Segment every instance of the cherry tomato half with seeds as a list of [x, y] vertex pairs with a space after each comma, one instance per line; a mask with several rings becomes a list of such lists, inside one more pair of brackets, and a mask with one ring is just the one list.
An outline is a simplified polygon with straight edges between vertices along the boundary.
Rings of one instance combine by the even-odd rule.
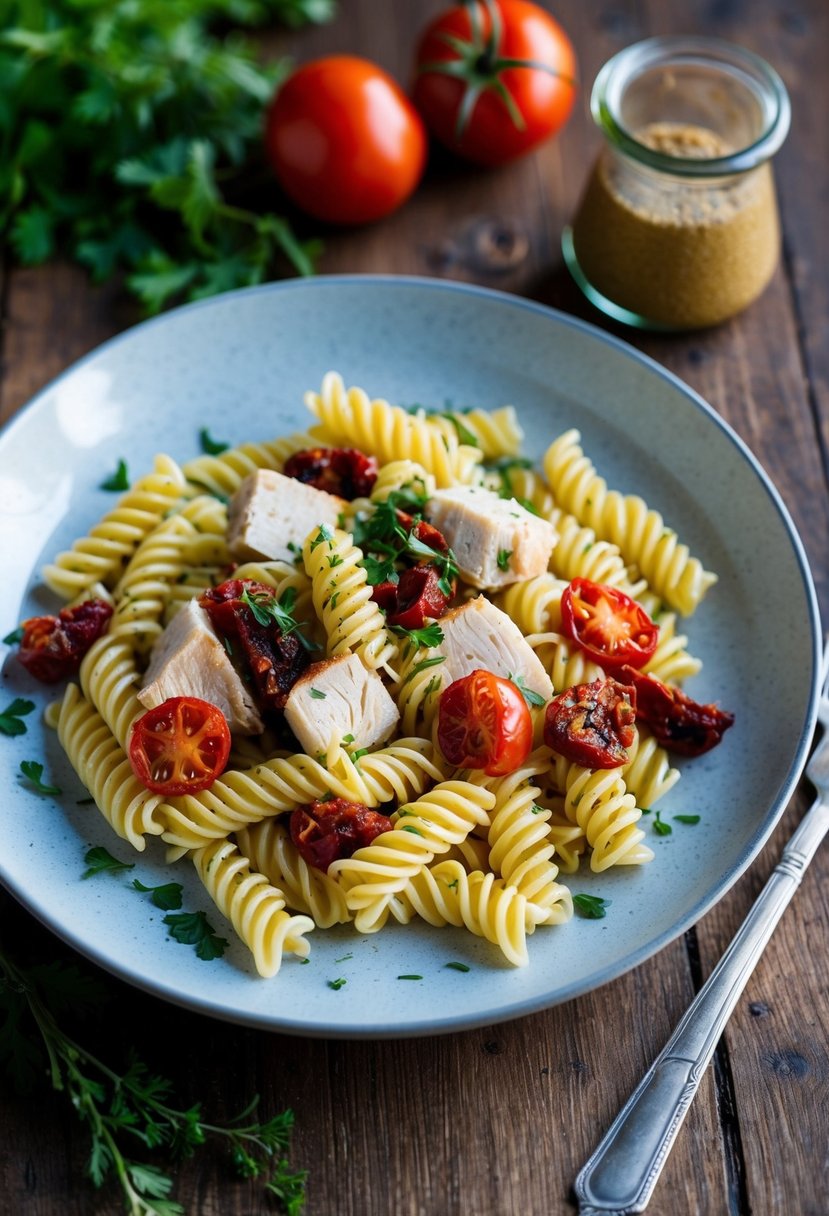
[[566, 690], [549, 703], [545, 712], [544, 741], [549, 748], [575, 763], [587, 768], [600, 769], [620, 767], [629, 761], [627, 749], [633, 744], [635, 736], [636, 696], [634, 689], [611, 678], [575, 686]]
[[278, 91], [267, 113], [265, 144], [268, 159], [283, 189], [302, 209], [321, 220], [347, 225], [371, 222], [391, 213], [407, 199], [419, 182], [426, 162], [427, 136], [421, 118], [398, 84], [377, 65], [355, 56], [335, 55], [309, 62], [293, 73]]
[[470, 674], [453, 682], [441, 695], [438, 713], [438, 744], [448, 763], [460, 768], [480, 769], [489, 776], [503, 776], [516, 770], [526, 759], [532, 749], [533, 723], [525, 698], [513, 682], [478, 668]]
[[413, 98], [433, 135], [447, 147], [474, 162], [488, 166], [501, 165], [528, 152], [555, 133], [567, 122], [575, 98], [576, 59], [572, 44], [560, 25], [539, 5], [523, 0], [477, 0], [470, 4], [457, 4], [438, 16], [427, 28], [417, 49]]
[[195, 697], [183, 696], [168, 699], [158, 706], [151, 709], [134, 723], [128, 750], [130, 763], [138, 779], [152, 792], [171, 797], [195, 793], [209, 788], [226, 767], [230, 751], [231, 737], [227, 722], [221, 710], [213, 704]]
[[639, 669], [646, 664], [656, 650], [659, 638], [659, 629], [640, 605], [629, 596], [613, 587], [576, 577], [561, 594], [562, 631], [601, 666], [613, 672], [626, 664]]

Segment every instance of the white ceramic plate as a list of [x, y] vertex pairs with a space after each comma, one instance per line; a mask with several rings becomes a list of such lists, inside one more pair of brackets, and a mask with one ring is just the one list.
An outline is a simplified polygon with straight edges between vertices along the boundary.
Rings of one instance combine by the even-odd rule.
[[[706, 665], [688, 688], [692, 695], [736, 710], [738, 720], [719, 748], [685, 766], [682, 780], [659, 806], [665, 820], [680, 812], [699, 814], [702, 822], [650, 840], [657, 858], [647, 867], [569, 879], [572, 888], [612, 900], [606, 919], [538, 930], [530, 940], [530, 966], [517, 970], [503, 963], [494, 947], [462, 931], [415, 924], [361, 937], [348, 928], [312, 934], [310, 964], [288, 959], [274, 980], [258, 979], [247, 952], [213, 907], [186, 860], [166, 870], [156, 841], [140, 856], [110, 832], [63, 759], [56, 737], [31, 716], [26, 736], [0, 739], [2, 882], [40, 919], [73, 946], [124, 979], [170, 1001], [231, 1021], [287, 1032], [348, 1037], [426, 1034], [461, 1029], [527, 1014], [598, 986], [639, 963], [686, 929], [728, 889], [762, 846], [792, 791], [804, 761], [815, 717], [820, 638], [814, 591], [801, 545], [776, 492], [745, 447], [707, 405], [677, 379], [632, 349], [585, 324], [513, 297], [447, 282], [356, 277], [285, 283], [219, 297], [163, 316], [114, 339], [70, 369], [39, 395], [0, 435], [0, 541], [5, 579], [0, 637], [25, 616], [57, 608], [36, 580], [41, 564], [84, 532], [115, 500], [97, 487], [123, 455], [136, 477], [161, 449], [183, 461], [197, 453], [200, 426], [232, 444], [292, 431], [307, 423], [301, 396], [331, 368], [377, 395], [405, 404], [516, 405], [527, 434], [526, 453], [539, 456], [550, 439], [573, 424], [610, 485], [644, 494], [720, 580], [688, 625], [691, 649]], [[185, 908], [202, 909], [234, 944], [220, 961], [200, 962], [193, 950], [169, 939], [159, 913], [120, 876], [81, 880], [84, 852], [97, 843], [136, 866], [129, 876], [150, 884], [175, 878], [185, 885]], [[20, 694], [45, 705], [48, 695], [7, 656], [0, 705]], [[17, 779], [21, 759], [41, 759], [63, 797], [38, 796]], [[468, 973], [445, 967], [449, 961], [465, 962]]]

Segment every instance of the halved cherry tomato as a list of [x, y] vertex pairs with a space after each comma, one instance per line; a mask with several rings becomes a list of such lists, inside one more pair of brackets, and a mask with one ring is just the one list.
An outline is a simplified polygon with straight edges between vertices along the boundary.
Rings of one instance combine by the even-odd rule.
[[627, 750], [635, 739], [636, 694], [633, 689], [610, 678], [576, 686], [566, 690], [548, 704], [545, 715], [544, 740], [546, 745], [566, 758], [587, 768], [600, 769], [620, 767], [630, 759]]
[[417, 50], [414, 100], [432, 133], [450, 149], [475, 162], [488, 166], [499, 165], [525, 154], [562, 127], [569, 116], [575, 96], [576, 59], [572, 44], [562, 28], [541, 6], [524, 0], [476, 0], [472, 3], [456, 4], [441, 14], [426, 28]]
[[453, 682], [441, 695], [438, 714], [438, 744], [448, 763], [461, 768], [482, 769], [488, 776], [501, 776], [512, 772], [522, 764], [531, 751], [533, 738], [532, 718], [522, 693], [513, 682], [478, 668], [470, 674]]
[[326, 802], [319, 800], [299, 807], [290, 815], [289, 828], [292, 841], [307, 864], [325, 872], [333, 861], [352, 856], [356, 850], [369, 844], [379, 835], [392, 829], [391, 819], [381, 813], [341, 798], [334, 798]]
[[43, 616], [31, 618], [22, 623], [23, 634], [18, 655], [19, 662], [37, 679], [45, 683], [56, 683], [77, 671], [83, 658], [95, 640], [105, 632], [113, 610], [110, 604], [100, 599], [90, 599], [78, 605], [61, 609], [57, 616]]
[[404, 202], [419, 183], [426, 161], [427, 137], [421, 118], [398, 84], [380, 67], [364, 59], [348, 55], [331, 55], [303, 65], [280, 87], [268, 111], [265, 138], [266, 154], [284, 190], [299, 206], [316, 218], [339, 224], [362, 224], [388, 215]]
[[574, 641], [603, 668], [614, 672], [626, 664], [636, 668], [644, 666], [655, 651], [659, 640], [659, 628], [637, 602], [616, 588], [581, 578], [574, 578], [561, 596], [562, 631]]
[[699, 756], [719, 744], [725, 731], [733, 725], [735, 719], [733, 714], [713, 704], [699, 704], [675, 686], [666, 684], [654, 676], [626, 667], [619, 672], [619, 677], [635, 687], [637, 696], [637, 715], [648, 725], [658, 742], [671, 751], [688, 756]]
[[207, 789], [224, 770], [228, 760], [231, 743], [230, 729], [221, 710], [213, 704], [195, 697], [183, 696], [168, 699], [158, 706], [151, 709], [134, 723], [129, 745], [129, 760], [138, 779], [153, 792], [169, 796], [192, 794]]

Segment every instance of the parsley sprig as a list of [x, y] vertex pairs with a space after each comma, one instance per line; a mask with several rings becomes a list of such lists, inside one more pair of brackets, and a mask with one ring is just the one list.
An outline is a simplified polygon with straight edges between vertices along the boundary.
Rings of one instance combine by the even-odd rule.
[[285, 217], [259, 207], [251, 194], [257, 178], [267, 181], [261, 154], [262, 112], [287, 68], [285, 61], [263, 65], [251, 46], [226, 32], [228, 23], [250, 27], [276, 18], [293, 25], [330, 18], [335, 0], [96, 0], [40, 0], [39, 4], [6, 4], [0, 24], [0, 79], [4, 82], [0, 115], [0, 233], [21, 263], [37, 264], [62, 254], [84, 265], [98, 282], [120, 275], [150, 314], [171, 303], [257, 283], [287, 270], [312, 274], [319, 243], [299, 240]]
[[0, 715], [0, 733], [10, 736], [16, 736], [26, 733], [27, 729], [26, 723], [21, 720], [35, 709], [35, 703], [29, 700], [15, 697]]
[[[352, 531], [355, 545], [363, 551], [364, 557], [361, 564], [366, 571], [368, 584], [374, 586], [384, 582], [396, 583], [399, 579], [395, 562], [407, 556], [430, 562], [437, 568], [440, 590], [451, 598], [453, 581], [458, 577], [458, 569], [453, 552], [442, 553], [426, 544], [415, 535], [416, 526], [421, 520], [427, 497], [412, 490], [392, 492], [385, 501], [377, 504], [374, 510], [355, 520]], [[413, 522], [410, 531], [403, 526], [397, 514], [398, 510], [412, 516]]]
[[89, 1133], [89, 1153], [85, 1170], [96, 1188], [115, 1175], [129, 1216], [183, 1216], [184, 1208], [170, 1197], [174, 1179], [155, 1164], [135, 1159], [130, 1149], [140, 1142], [148, 1152], [164, 1148], [174, 1158], [190, 1157], [212, 1139], [225, 1141], [237, 1172], [243, 1177], [262, 1177], [266, 1189], [279, 1199], [287, 1216], [298, 1216], [304, 1202], [306, 1171], [293, 1171], [287, 1158], [294, 1119], [291, 1109], [262, 1122], [253, 1118], [259, 1101], [256, 1097], [230, 1124], [218, 1125], [204, 1120], [200, 1102], [181, 1110], [174, 1105], [171, 1081], [155, 1074], [132, 1052], [123, 1073], [111, 1068], [66, 1033], [57, 1020], [61, 1011], [91, 1012], [106, 994], [102, 986], [74, 967], [59, 963], [22, 968], [0, 946], [0, 1063], [11, 1073], [20, 1088], [29, 1088], [42, 1073], [42, 1055], [44, 1050], [53, 1089], [64, 1093]]
[[240, 595], [240, 602], [249, 608], [257, 623], [264, 627], [275, 624], [285, 636], [295, 632], [305, 650], [318, 650], [317, 644], [306, 637], [302, 631], [302, 626], [306, 622], [298, 622], [293, 615], [297, 594], [296, 588], [288, 587], [279, 598], [263, 592], [250, 593], [246, 587]]

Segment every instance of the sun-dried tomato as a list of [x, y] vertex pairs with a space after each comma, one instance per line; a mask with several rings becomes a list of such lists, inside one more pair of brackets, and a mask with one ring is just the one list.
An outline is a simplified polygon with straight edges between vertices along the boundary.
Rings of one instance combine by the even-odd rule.
[[386, 816], [363, 805], [339, 798], [326, 801], [317, 800], [296, 808], [290, 817], [289, 828], [292, 841], [307, 864], [325, 872], [333, 861], [351, 857], [356, 850], [370, 844], [377, 836], [392, 829], [391, 820]]
[[567, 689], [549, 703], [545, 712], [544, 741], [547, 746], [575, 763], [588, 768], [615, 768], [629, 762], [628, 750], [635, 738], [636, 695], [634, 690], [611, 678], [598, 680]]
[[284, 465], [284, 474], [316, 488], [349, 500], [370, 495], [378, 475], [378, 463], [375, 457], [351, 448], [320, 448], [301, 450], [293, 454]]
[[618, 677], [634, 687], [636, 691], [638, 717], [647, 724], [657, 741], [667, 749], [678, 754], [689, 756], [701, 755], [720, 743], [725, 731], [733, 725], [735, 719], [732, 713], [722, 710], [715, 704], [700, 704], [690, 698], [676, 686], [667, 684], [652, 675], [643, 673], [627, 665], [620, 670]]
[[258, 601], [260, 607], [277, 598], [274, 589], [255, 580], [231, 579], [204, 592], [199, 599], [216, 631], [226, 641], [231, 653], [250, 675], [257, 704], [265, 711], [283, 708], [293, 685], [310, 663], [310, 655], [295, 632], [283, 632], [276, 621], [264, 625], [257, 620], [252, 609], [241, 597], [246, 592], [248, 597]]
[[401, 576], [399, 582], [394, 588], [395, 594], [392, 609], [387, 611], [386, 621], [390, 625], [410, 629], [419, 629], [423, 627], [427, 618], [438, 619], [445, 613], [450, 598], [439, 587], [440, 576], [434, 565], [424, 564], [405, 571]]
[[57, 616], [43, 616], [31, 618], [22, 623], [23, 634], [18, 655], [19, 661], [35, 678], [45, 683], [56, 683], [77, 671], [83, 658], [95, 640], [105, 632], [114, 609], [105, 601], [94, 597], [74, 607], [61, 609]]

